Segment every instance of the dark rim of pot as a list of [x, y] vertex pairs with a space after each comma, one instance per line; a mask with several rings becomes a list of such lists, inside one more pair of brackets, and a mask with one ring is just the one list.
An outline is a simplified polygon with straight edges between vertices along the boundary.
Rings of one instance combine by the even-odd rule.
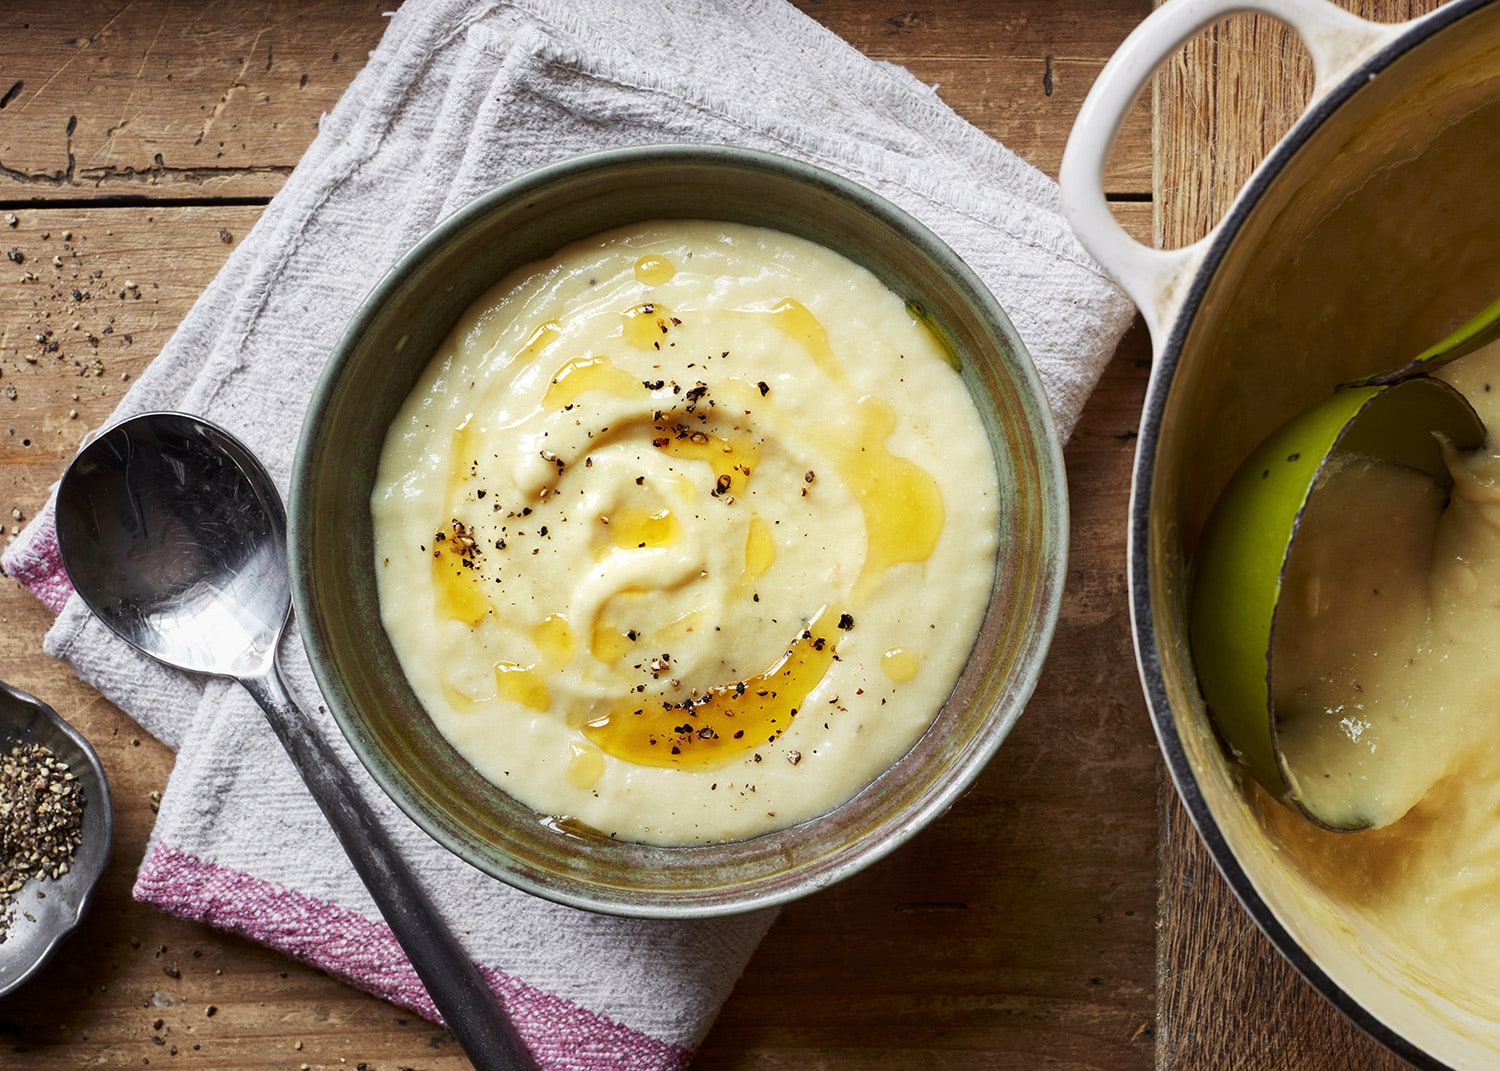
[[1402, 56], [1494, 0], [1452, 0], [1396, 38], [1311, 105], [1285, 137], [1273, 149], [1232, 204], [1194, 277], [1158, 359], [1145, 400], [1135, 461], [1129, 526], [1131, 607], [1140, 675], [1159, 744], [1182, 802], [1228, 885], [1275, 947], [1310, 984], [1367, 1034], [1418, 1068], [1445, 1071], [1452, 1069], [1386, 1025], [1333, 981], [1312, 959], [1271, 911], [1232, 852], [1196, 782], [1169, 703], [1161, 669], [1150, 603], [1149, 564], [1149, 511], [1156, 454], [1166, 402], [1186, 338], [1212, 279], [1247, 218], [1287, 163], [1340, 107], [1372, 78]]

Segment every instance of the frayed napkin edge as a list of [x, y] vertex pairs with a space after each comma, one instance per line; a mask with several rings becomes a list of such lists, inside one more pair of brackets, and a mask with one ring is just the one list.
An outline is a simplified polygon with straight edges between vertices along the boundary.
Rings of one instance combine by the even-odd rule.
[[[441, 1024], [442, 1019], [389, 927], [335, 904], [204, 859], [156, 839], [146, 854], [131, 894], [136, 901], [244, 937], [328, 973], [361, 990]], [[500, 969], [480, 963], [479, 972], [517, 1026], [532, 1053], [548, 1068], [570, 1071], [615, 1071], [621, 1066], [658, 1071], [686, 1068], [695, 1049], [665, 1041], [515, 978]]]

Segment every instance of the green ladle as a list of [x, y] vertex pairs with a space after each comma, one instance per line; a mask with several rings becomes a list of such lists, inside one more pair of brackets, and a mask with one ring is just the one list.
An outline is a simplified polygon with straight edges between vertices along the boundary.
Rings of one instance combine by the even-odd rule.
[[1486, 439], [1485, 427], [1466, 399], [1455, 389], [1425, 373], [1500, 339], [1500, 301], [1496, 301], [1442, 340], [1397, 369], [1338, 387], [1331, 397], [1292, 418], [1264, 440], [1237, 470], [1216, 504], [1193, 559], [1189, 611], [1189, 637], [1203, 695], [1220, 734], [1236, 757], [1273, 796], [1317, 823], [1335, 829], [1367, 829], [1316, 814], [1294, 794], [1286, 760], [1279, 747], [1271, 683], [1273, 639], [1282, 584], [1301, 518], [1330, 459], [1351, 455], [1400, 464], [1425, 472], [1444, 488], [1452, 487], [1440, 439], [1462, 452], [1480, 447]]

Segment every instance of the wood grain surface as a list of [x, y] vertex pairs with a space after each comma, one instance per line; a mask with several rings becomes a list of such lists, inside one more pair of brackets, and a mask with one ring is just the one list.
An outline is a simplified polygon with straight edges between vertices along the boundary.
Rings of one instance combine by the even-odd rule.
[[[1132, 455], [1151, 354], [1139, 324], [1124, 340], [1066, 449], [1072, 524], [1068, 586], [1054, 647], [1028, 714], [974, 788], [923, 836], [862, 874], [785, 910], [728, 1002], [693, 1066], [708, 1069], [1051, 1069], [1382, 1068], [1386, 1059], [1289, 972], [1230, 900], [1165, 786], [1134, 668], [1126, 597], [1125, 526]], [[15, 249], [24, 262], [0, 261], [0, 515], [11, 532], [36, 511], [86, 431], [100, 425], [273, 197], [383, 30], [385, 3], [344, 0], [194, 5], [166, 0], [13, 0], [0, 7], [0, 251]], [[47, 1069], [102, 1067], [457, 1069], [468, 1065], [445, 1031], [269, 950], [133, 903], [129, 891], [174, 757], [40, 648], [51, 614], [9, 579], [0, 581], [0, 678], [46, 699], [94, 741], [108, 770], [118, 810], [114, 859], [91, 915], [59, 959], [28, 987], [0, 1004], [0, 1066]], [[1151, 7], [1145, 0], [802, 0], [803, 9], [870, 56], [906, 65], [977, 126], [1053, 176], [1079, 105], [1103, 63]], [[1117, 214], [1136, 237], [1175, 244], [1206, 228], [1250, 165], [1297, 114], [1307, 75], [1283, 30], [1236, 19], [1182, 51], [1131, 116], [1112, 155], [1106, 183]], [[1361, 0], [1362, 10], [1407, 12], [1402, 0]]]

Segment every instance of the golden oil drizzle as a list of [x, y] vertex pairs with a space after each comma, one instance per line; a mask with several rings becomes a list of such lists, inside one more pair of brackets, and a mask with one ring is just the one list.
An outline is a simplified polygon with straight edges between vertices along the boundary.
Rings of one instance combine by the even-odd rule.
[[711, 770], [774, 742], [789, 727], [807, 698], [827, 673], [834, 660], [841, 614], [823, 609], [791, 643], [781, 658], [764, 672], [740, 681], [718, 685], [677, 702], [665, 694], [630, 694], [613, 702], [605, 712], [585, 723], [583, 733], [606, 754], [638, 765]]
[[450, 532], [439, 532], [434, 542], [432, 556], [432, 575], [437, 611], [443, 617], [459, 621], [471, 627], [479, 625], [489, 613], [491, 605], [481, 588], [481, 576], [475, 564], [476, 551], [468, 541], [467, 533], [458, 522], [453, 521]]
[[654, 302], [646, 302], [630, 308], [622, 315], [622, 334], [626, 342], [633, 347], [645, 350], [660, 349], [671, 329], [679, 323], [665, 306]]
[[707, 462], [715, 477], [711, 493], [717, 496], [738, 493], [746, 486], [760, 456], [759, 445], [747, 435], [726, 437], [669, 414], [665, 414], [654, 422], [653, 446], [673, 457]]
[[577, 646], [570, 624], [562, 613], [554, 613], [549, 615], [531, 629], [531, 637], [542, 656], [543, 663], [548, 666], [554, 668], [564, 665], [572, 659]]
[[653, 635], [655, 640], [662, 644], [671, 644], [684, 639], [702, 626], [708, 618], [708, 610], [703, 607], [697, 607], [686, 611], [657, 629]]
[[538, 325], [511, 360], [526, 362], [534, 359], [563, 333], [561, 325], [557, 320], [549, 320]]
[[881, 655], [880, 666], [885, 675], [896, 684], [911, 681], [918, 673], [920, 666], [917, 655], [906, 648], [898, 646], [887, 650]]
[[616, 663], [630, 651], [635, 641], [633, 636], [627, 631], [623, 631], [604, 622], [600, 621], [595, 623], [590, 635], [590, 653], [599, 661], [608, 664]]
[[751, 516], [746, 533], [744, 576], [748, 582], [757, 579], [765, 573], [775, 559], [775, 546], [769, 526], [758, 513]]
[[458, 507], [466, 492], [468, 481], [478, 461], [479, 437], [473, 414], [469, 413], [451, 437], [451, 460], [445, 492], [445, 508], [448, 521], [446, 527], [440, 528], [434, 538], [432, 576], [437, 612], [442, 617], [459, 621], [472, 627], [477, 626], [489, 612], [491, 604], [481, 589], [481, 576], [478, 565], [481, 555], [468, 530], [456, 519]]
[[806, 350], [820, 370], [833, 381], [842, 383], [845, 379], [843, 371], [835, 356], [824, 325], [806, 306], [792, 298], [785, 298], [764, 314], [776, 329]]
[[861, 580], [868, 583], [896, 563], [925, 561], [934, 550], [946, 519], [941, 491], [932, 476], [918, 464], [890, 452], [884, 443], [896, 426], [896, 415], [889, 405], [868, 395], [856, 403], [857, 435], [835, 452], [840, 476], [854, 494], [865, 519], [868, 547]]
[[625, 549], [642, 549], [668, 547], [680, 539], [680, 526], [673, 512], [667, 508], [652, 510], [639, 506], [629, 505], [616, 510], [601, 519], [607, 523], [610, 539], [615, 547]]
[[499, 661], [494, 666], [499, 696], [538, 712], [547, 711], [551, 704], [550, 694], [542, 675], [533, 667], [507, 661]]
[[[482, 694], [476, 694], [475, 688], [453, 681], [446, 674], [440, 680], [441, 688], [445, 698], [454, 711], [463, 714], [472, 714], [496, 698], [497, 693], [494, 689]], [[496, 683], [491, 679], [492, 686]]]
[[573, 357], [563, 364], [552, 376], [543, 399], [543, 406], [553, 410], [561, 410], [574, 403], [580, 396], [589, 391], [602, 391], [621, 397], [628, 397], [645, 392], [642, 382], [604, 356]]
[[479, 430], [474, 421], [474, 413], [469, 413], [450, 439], [450, 454], [451, 460], [445, 492], [445, 511], [449, 517], [455, 515], [457, 504], [463, 500], [469, 482], [477, 466], [480, 446]]
[[656, 254], [645, 254], [634, 263], [634, 275], [639, 282], [649, 286], [659, 286], [669, 281], [676, 273], [675, 265], [666, 257]]
[[770, 528], [760, 514], [752, 514], [746, 532], [744, 554], [744, 568], [732, 586], [731, 598], [739, 598], [751, 593], [755, 583], [768, 570], [775, 560], [776, 548]]
[[570, 756], [566, 771], [567, 779], [572, 786], [580, 790], [588, 790], [596, 785], [605, 771], [605, 761], [603, 753], [596, 747], [582, 741], [572, 741], [570, 745]]

